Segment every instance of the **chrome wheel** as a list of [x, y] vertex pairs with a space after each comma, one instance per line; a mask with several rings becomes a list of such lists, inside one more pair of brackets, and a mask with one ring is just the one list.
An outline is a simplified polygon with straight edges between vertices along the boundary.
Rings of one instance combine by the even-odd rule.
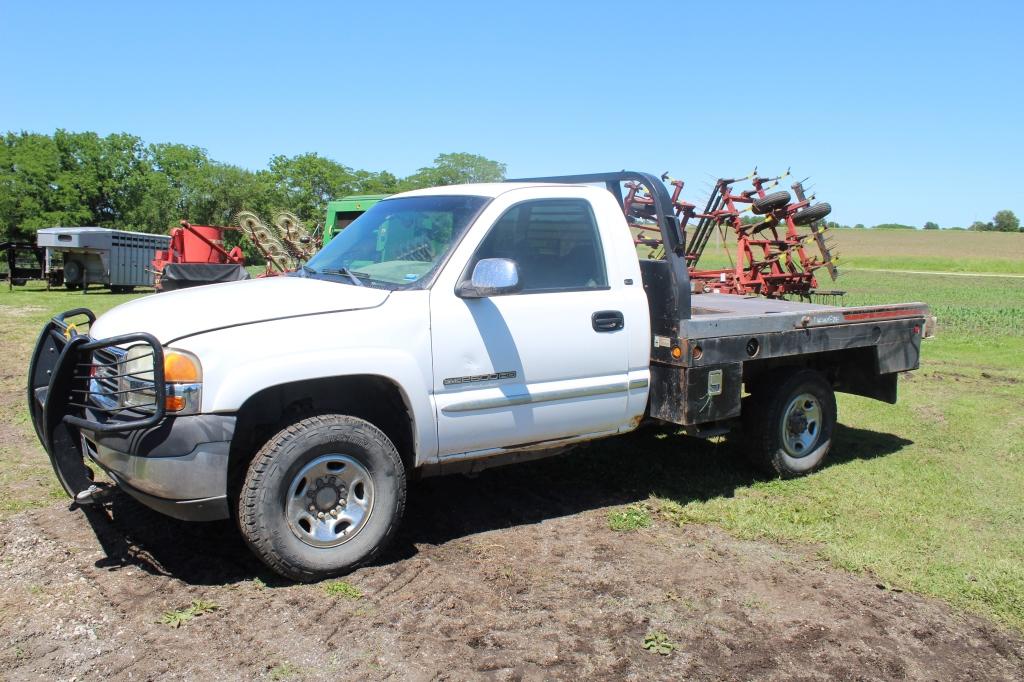
[[320, 548], [334, 547], [344, 543], [356, 535], [366, 523], [372, 511], [374, 495], [372, 479], [367, 469], [351, 456], [337, 454], [329, 454], [318, 457], [303, 467], [294, 477], [289, 487], [286, 500], [286, 513], [290, 529], [303, 543]]
[[788, 455], [794, 458], [802, 458], [812, 453], [821, 433], [822, 421], [822, 409], [816, 397], [810, 393], [801, 393], [790, 402], [785, 410], [781, 426], [781, 439], [783, 448]]

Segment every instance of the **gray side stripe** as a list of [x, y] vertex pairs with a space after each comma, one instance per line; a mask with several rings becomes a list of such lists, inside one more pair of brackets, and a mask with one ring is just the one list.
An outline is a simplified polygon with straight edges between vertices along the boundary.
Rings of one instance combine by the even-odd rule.
[[629, 382], [629, 389], [634, 389], [643, 388], [648, 386], [649, 382], [647, 378], [641, 378], [639, 379], [634, 379]]
[[527, 393], [466, 401], [452, 404], [442, 409], [444, 413], [473, 411], [578, 398], [623, 392], [627, 391], [627, 383], [614, 383], [595, 386], [557, 390], [532, 395]]

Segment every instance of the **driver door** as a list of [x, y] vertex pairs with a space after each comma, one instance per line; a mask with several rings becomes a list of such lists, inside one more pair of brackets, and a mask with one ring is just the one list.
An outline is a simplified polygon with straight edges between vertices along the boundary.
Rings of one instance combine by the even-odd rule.
[[520, 448], [592, 434], [614, 433], [623, 426], [627, 415], [628, 343], [621, 324], [615, 324], [629, 304], [621, 288], [609, 286], [610, 276], [598, 224], [588, 200], [559, 198], [526, 201], [507, 208], [476, 249], [460, 279], [466, 279], [476, 263], [483, 258], [503, 258], [516, 262], [520, 286], [517, 292], [478, 298], [461, 298], [452, 286], [434, 286], [431, 291], [431, 325], [435, 400], [440, 456]]

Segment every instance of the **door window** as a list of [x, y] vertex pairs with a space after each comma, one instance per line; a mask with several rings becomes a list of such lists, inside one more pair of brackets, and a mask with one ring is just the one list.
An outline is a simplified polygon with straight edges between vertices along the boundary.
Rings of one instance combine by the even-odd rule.
[[526, 201], [509, 209], [495, 224], [478, 249], [472, 265], [483, 258], [506, 258], [517, 262], [521, 287], [519, 293], [532, 293], [573, 290], [608, 289], [605, 263], [595, 217], [587, 201], [570, 199]]

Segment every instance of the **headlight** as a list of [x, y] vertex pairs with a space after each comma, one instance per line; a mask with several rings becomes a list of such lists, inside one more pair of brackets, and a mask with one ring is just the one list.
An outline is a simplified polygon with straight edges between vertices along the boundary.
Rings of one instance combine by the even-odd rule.
[[[180, 414], [193, 414], [199, 411], [201, 401], [202, 369], [198, 358], [184, 351], [164, 349], [165, 411]], [[153, 410], [155, 397], [154, 384], [153, 350], [148, 344], [130, 347], [126, 353], [120, 385], [120, 402], [123, 407], [133, 407], [144, 410]]]

